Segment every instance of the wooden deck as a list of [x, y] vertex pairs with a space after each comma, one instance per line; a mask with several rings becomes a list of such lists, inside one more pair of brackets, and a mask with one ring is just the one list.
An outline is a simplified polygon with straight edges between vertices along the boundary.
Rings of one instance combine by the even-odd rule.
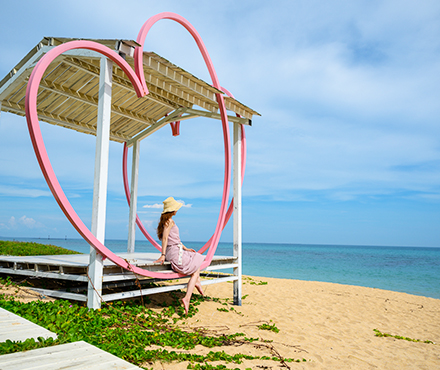
[[[75, 255], [26, 256], [0, 256], [0, 273], [11, 275], [18, 275], [76, 282], [78, 286], [68, 290], [32, 289], [43, 295], [80, 301], [86, 301], [88, 297], [84, 294], [87, 290], [89, 257], [88, 253]], [[173, 279], [176, 283], [163, 285], [163, 279], [156, 279], [140, 277], [117, 266], [109, 260], [104, 260], [103, 291], [110, 289], [118, 288], [119, 292], [101, 295], [104, 301], [109, 301], [159, 293], [185, 288], [186, 284], [179, 283], [179, 279]], [[214, 256], [211, 265], [202, 272], [202, 277], [207, 275], [213, 279], [202, 280], [202, 285], [238, 280], [238, 277], [231, 274], [219, 274], [214, 271], [234, 268], [238, 266], [236, 258], [228, 256]], [[172, 272], [169, 261], [162, 265], [153, 263], [160, 255], [156, 253], [118, 253], [118, 255], [133, 264], [151, 271]], [[139, 283], [143, 286], [148, 284], [155, 283], [163, 286], [148, 287], [144, 289], [138, 287]]]
[[130, 370], [139, 370], [142, 369], [125, 361], [117, 357], [83, 341], [44, 348], [29, 351], [14, 353], [0, 356], [0, 369], [3, 370], [48, 370], [72, 369], [108, 370], [110, 369], [119, 370], [125, 369]]
[[[29, 338], [37, 339], [38, 337], [42, 337], [46, 339], [51, 337], [54, 339], [58, 338], [56, 334], [46, 329], [4, 309], [0, 307], [0, 342], [4, 342], [8, 339], [12, 341], [24, 341]], [[2, 362], [0, 359], [0, 369], [4, 370], [3, 369]]]

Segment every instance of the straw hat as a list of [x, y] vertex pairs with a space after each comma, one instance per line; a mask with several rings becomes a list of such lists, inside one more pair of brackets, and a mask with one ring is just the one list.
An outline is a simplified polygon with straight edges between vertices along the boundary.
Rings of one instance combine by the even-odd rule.
[[172, 197], [168, 197], [164, 202], [163, 200], [164, 208], [162, 214], [179, 210], [183, 205], [182, 203], [178, 202]]

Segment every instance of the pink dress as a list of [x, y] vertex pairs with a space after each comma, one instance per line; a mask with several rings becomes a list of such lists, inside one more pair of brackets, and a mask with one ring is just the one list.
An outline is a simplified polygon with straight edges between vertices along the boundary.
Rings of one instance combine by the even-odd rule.
[[191, 275], [199, 269], [205, 258], [205, 256], [200, 254], [196, 252], [188, 251], [180, 248], [181, 240], [180, 242], [179, 230], [176, 224], [174, 224], [170, 231], [167, 242], [166, 257], [165, 255], [166, 260], [170, 262], [173, 270], [179, 273], [186, 275]]

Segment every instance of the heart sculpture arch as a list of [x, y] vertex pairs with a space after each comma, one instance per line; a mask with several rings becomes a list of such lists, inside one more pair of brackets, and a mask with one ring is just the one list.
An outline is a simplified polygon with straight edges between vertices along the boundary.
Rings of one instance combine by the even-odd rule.
[[[97, 239], [76, 213], [65, 194], [56, 176], [47, 153], [41, 131], [37, 111], [37, 98], [39, 86], [44, 73], [53, 60], [64, 52], [76, 49], [87, 49], [100, 53], [114, 62], [124, 71], [130, 80], [138, 97], [145, 96], [148, 92], [143, 70], [143, 48], [146, 36], [153, 25], [161, 19], [168, 19], [176, 21], [186, 28], [193, 37], [197, 44], [209, 71], [213, 86], [220, 90], [221, 88], [212, 62], [205, 46], [200, 36], [193, 26], [184, 18], [174, 13], [167, 12], [156, 15], [147, 20], [140, 31], [137, 40], [140, 46], [136, 48], [134, 56], [135, 66], [134, 71], [126, 61], [114, 51], [103, 45], [95, 42], [83, 40], [73, 41], [60, 45], [52, 49], [41, 58], [34, 68], [28, 82], [26, 93], [25, 108], [28, 127], [34, 150], [39, 164], [46, 181], [59, 206], [70, 222], [78, 232], [103, 258], [107, 258], [120, 267], [142, 276], [167, 279], [184, 276], [177, 273], [163, 273], [151, 271], [133, 265], [126, 260], [116, 255]], [[226, 109], [223, 97], [220, 93], [215, 95], [219, 106], [222, 123], [225, 158], [225, 168], [222, 198], [220, 210], [214, 234], [201, 250], [201, 252], [208, 250], [205, 260], [201, 266], [201, 270], [210, 265], [219, 241], [221, 233], [232, 212], [232, 205], [226, 210], [230, 191], [231, 169], [230, 139]], [[243, 169], [245, 161], [241, 162]]]
[[[123, 150], [122, 167], [124, 188], [128, 205], [130, 207], [131, 200], [131, 196], [128, 178], [127, 164], [128, 158], [128, 148], [125, 142]], [[241, 165], [241, 183], [243, 183], [244, 176], [246, 164], [246, 141], [245, 130], [243, 125], [241, 125], [241, 135], [242, 139], [241, 158], [242, 158]], [[158, 244], [145, 228], [140, 219], [138, 215], [136, 215], [136, 223], [142, 233], [146, 238], [157, 250], [162, 251], [162, 247]], [[233, 198], [229, 205], [228, 209], [226, 213], [225, 218], [222, 229], [223, 230], [228, 222], [232, 214], [233, 210]], [[203, 254], [212, 244], [213, 235], [205, 244], [198, 252]], [[233, 95], [226, 89], [222, 87], [222, 91], [224, 91], [228, 96], [233, 97]], [[239, 117], [238, 113], [236, 117]]]

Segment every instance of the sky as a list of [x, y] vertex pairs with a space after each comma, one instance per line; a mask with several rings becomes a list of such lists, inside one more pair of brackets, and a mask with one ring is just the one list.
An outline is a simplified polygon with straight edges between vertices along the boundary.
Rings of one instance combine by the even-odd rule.
[[[268, 2], [259, 0], [223, 1], [144, 0], [106, 1], [19, 1], [2, 3], [2, 21], [0, 25], [0, 80], [45, 36], [102, 39], [136, 39], [139, 29], [148, 18], [163, 11], [175, 12], [186, 18], [199, 32], [209, 52], [221, 84], [233, 93], [236, 99], [260, 113], [246, 129], [247, 145], [247, 164], [243, 186], [243, 242], [440, 247], [440, 2], [425, 0], [344, 1], [286, 0]], [[175, 218], [183, 241], [206, 241], [214, 232], [219, 212], [223, 185], [224, 155], [220, 121], [199, 118], [182, 122], [179, 137], [172, 137], [170, 128], [166, 127], [141, 142], [138, 213], [148, 231], [154, 235], [163, 202], [169, 195], [186, 203]], [[24, 117], [2, 112], [0, 116], [0, 237], [80, 238], [53, 198], [37, 164]], [[81, 134], [42, 122], [41, 127], [48, 152], [59, 181], [76, 211], [87, 225], [91, 224], [95, 136]], [[163, 19], [153, 27], [146, 41], [145, 50], [153, 51], [209, 83], [209, 75], [192, 37], [179, 24]], [[121, 172], [122, 144], [111, 142], [110, 149], [106, 239], [126, 239], [128, 232], [128, 209], [123, 189]], [[224, 230], [221, 241], [232, 242], [232, 228], [230, 224]]]

